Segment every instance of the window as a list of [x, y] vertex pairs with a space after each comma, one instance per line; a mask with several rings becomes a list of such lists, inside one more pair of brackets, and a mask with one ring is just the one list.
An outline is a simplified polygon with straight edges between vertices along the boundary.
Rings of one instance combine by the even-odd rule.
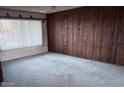
[[38, 46], [43, 44], [42, 28], [42, 21], [38, 20], [17, 20], [13, 19], [15, 20], [7, 19], [0, 19], [0, 50], [4, 50], [13, 49], [22, 48], [29, 47]]

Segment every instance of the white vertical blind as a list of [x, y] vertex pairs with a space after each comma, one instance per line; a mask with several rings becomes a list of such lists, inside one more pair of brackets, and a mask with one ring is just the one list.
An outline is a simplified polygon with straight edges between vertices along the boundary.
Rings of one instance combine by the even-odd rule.
[[0, 49], [3, 50], [13, 49], [22, 48], [35, 46], [42, 45], [43, 43], [42, 28], [42, 21], [38, 20], [17, 20], [13, 19], [15, 20], [7, 19], [0, 19]]

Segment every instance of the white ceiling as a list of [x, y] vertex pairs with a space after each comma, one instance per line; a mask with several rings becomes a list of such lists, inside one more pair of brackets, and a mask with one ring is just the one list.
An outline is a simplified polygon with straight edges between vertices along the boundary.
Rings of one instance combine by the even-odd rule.
[[81, 6], [3, 6], [0, 8], [12, 9], [17, 10], [21, 10], [34, 12], [47, 13], [45, 14], [53, 13], [66, 10], [80, 7]]

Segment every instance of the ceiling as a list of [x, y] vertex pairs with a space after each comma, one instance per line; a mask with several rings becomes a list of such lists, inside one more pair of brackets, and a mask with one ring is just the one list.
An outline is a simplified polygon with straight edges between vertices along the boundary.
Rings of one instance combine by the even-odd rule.
[[49, 14], [49, 13], [53, 13], [57, 12], [71, 9], [81, 7], [79, 6], [2, 6], [1, 8], [9, 9], [20, 10], [26, 11], [37, 12]]

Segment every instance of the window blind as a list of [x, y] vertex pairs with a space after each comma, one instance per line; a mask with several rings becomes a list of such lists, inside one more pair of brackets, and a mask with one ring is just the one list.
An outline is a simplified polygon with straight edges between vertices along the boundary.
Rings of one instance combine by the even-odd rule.
[[19, 48], [31, 47], [41, 45], [43, 44], [42, 27], [42, 21], [38, 20], [17, 20], [13, 19], [15, 20], [9, 19], [0, 19], [0, 50], [18, 49]]

